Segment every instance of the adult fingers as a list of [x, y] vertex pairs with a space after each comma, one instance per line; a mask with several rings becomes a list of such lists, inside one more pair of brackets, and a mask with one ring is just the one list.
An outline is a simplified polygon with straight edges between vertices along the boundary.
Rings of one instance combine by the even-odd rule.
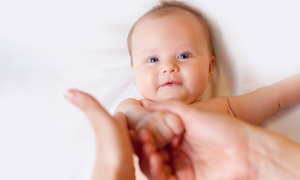
[[188, 105], [178, 101], [172, 100], [167, 101], [160, 102], [148, 104], [145, 107], [151, 111], [168, 111], [172, 113], [177, 115], [178, 116], [183, 120], [189, 113], [193, 113], [193, 109], [189, 106]]
[[108, 122], [112, 120], [112, 118], [109, 114], [97, 101], [97, 100], [90, 95], [86, 93], [76, 90], [70, 90], [65, 93], [65, 97], [72, 103], [77, 107], [83, 111], [88, 118], [92, 125], [97, 131], [98, 128], [105, 127], [102, 123]]
[[[97, 102], [95, 98], [85, 93], [75, 90], [69, 90], [65, 95], [66, 98], [85, 113], [92, 125], [94, 129], [96, 135], [97, 147], [97, 158], [95, 164], [94, 177], [99, 178], [104, 176], [110, 173], [107, 168], [117, 172], [121, 174], [126, 179], [134, 179], [134, 168], [132, 160], [132, 148], [130, 140], [126, 121], [126, 117], [121, 113], [116, 113], [113, 117]], [[120, 168], [124, 164], [126, 164], [126, 169]]]
[[132, 160], [133, 149], [132, 144], [130, 138], [130, 133], [128, 129], [126, 116], [122, 113], [119, 112], [115, 114], [114, 115], [113, 117], [118, 126], [119, 141], [118, 143], [120, 147], [122, 152], [128, 160], [130, 160], [131, 163], [133, 163]]
[[120, 132], [117, 133], [120, 134], [122, 139], [124, 139], [122, 140], [127, 142], [121, 142], [124, 143], [126, 146], [127, 144], [131, 146], [131, 142], [130, 137], [131, 139], [130, 135], [131, 137], [128, 127], [127, 120], [126, 116], [122, 113], [120, 112], [118, 112], [113, 115], [113, 119], [115, 122], [117, 126], [116, 130]]
[[[148, 109], [151, 111], [160, 111], [164, 110], [176, 114], [182, 121], [186, 130], [186, 135], [190, 138], [192, 137], [198, 140], [206, 143], [213, 142], [220, 144], [224, 144], [231, 143], [229, 137], [236, 138], [237, 134], [241, 135], [246, 133], [243, 132], [246, 127], [244, 122], [230, 117], [218, 114], [214, 114], [206, 112], [201, 111], [181, 102], [177, 101], [165, 101], [149, 105]], [[223, 138], [227, 136], [229, 138]]]
[[209, 133], [214, 131], [212, 130], [223, 129], [224, 131], [224, 125], [228, 124], [228, 121], [232, 121], [232, 119], [224, 116], [207, 113], [198, 110], [192, 107], [191, 106], [179, 101], [169, 100], [170, 101], [166, 101], [154, 103], [146, 107], [148, 109], [151, 111], [167, 111], [176, 115], [180, 118], [186, 130], [199, 133]]
[[129, 134], [128, 126], [126, 116], [122, 113], [118, 112], [113, 115], [113, 116], [115, 120], [119, 125], [122, 129], [123, 130], [128, 134]]

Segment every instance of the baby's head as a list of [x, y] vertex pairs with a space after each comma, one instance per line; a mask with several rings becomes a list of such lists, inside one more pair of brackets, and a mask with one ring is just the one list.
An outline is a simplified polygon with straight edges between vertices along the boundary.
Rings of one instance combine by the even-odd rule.
[[213, 45], [211, 31], [205, 19], [196, 9], [177, 1], [161, 1], [161, 3], [153, 8], [140, 18], [133, 26], [128, 36], [128, 46], [131, 58], [131, 62], [134, 72], [138, 88], [141, 94], [144, 98], [156, 101], [171, 99], [177, 99], [185, 102], [190, 103], [200, 100], [203, 93], [212, 74], [215, 60], [215, 53]]

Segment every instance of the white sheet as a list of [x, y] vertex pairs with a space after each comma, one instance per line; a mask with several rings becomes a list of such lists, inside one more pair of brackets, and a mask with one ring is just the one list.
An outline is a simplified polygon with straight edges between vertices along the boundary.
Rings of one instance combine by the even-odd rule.
[[[42, 1], [32, 0], [1, 0], [0, 5], [0, 145], [0, 179], [44, 179], [80, 180], [89, 179], [94, 158], [94, 141], [91, 129], [83, 114], [64, 99], [63, 94], [68, 88], [76, 88], [89, 92], [98, 98], [105, 107], [111, 112], [122, 99], [129, 97], [140, 97], [136, 89], [133, 76], [130, 67], [126, 44], [127, 33], [135, 20], [155, 4], [157, 0], [121, 0], [107, 1], [85, 0], [46, 0]], [[198, 0], [186, 1], [202, 10], [210, 20], [213, 25], [217, 41], [218, 61], [219, 71], [215, 75], [218, 80], [214, 94], [220, 95], [233, 94], [240, 94], [277, 81], [300, 71], [299, 41], [300, 43], [299, 3], [293, 0], [281, 1], [261, 1], [257, 0], [247, 1], [229, 0], [225, 1], [217, 0], [204, 1]], [[299, 128], [300, 106], [294, 105], [274, 115], [263, 125], [267, 128], [281, 133], [299, 142], [300, 138]]]

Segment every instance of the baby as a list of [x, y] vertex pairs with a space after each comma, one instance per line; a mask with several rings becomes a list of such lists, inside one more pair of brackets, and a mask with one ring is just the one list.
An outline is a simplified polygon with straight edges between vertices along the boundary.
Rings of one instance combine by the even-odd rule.
[[159, 5], [150, 10], [135, 23], [128, 36], [128, 45], [131, 58], [131, 64], [136, 79], [136, 83], [140, 93], [145, 99], [140, 100], [134, 99], [127, 99], [120, 103], [116, 109], [116, 112], [123, 112], [127, 117], [130, 128], [137, 130], [146, 129], [153, 133], [156, 144], [158, 148], [162, 148], [176, 137], [181, 135], [184, 129], [179, 119], [170, 113], [166, 112], [151, 112], [145, 108], [151, 102], [173, 99], [185, 102], [198, 110], [230, 116], [246, 121], [253, 124], [259, 124], [266, 118], [276, 111], [286, 106], [300, 101], [300, 74], [294, 76], [269, 86], [264, 87], [249, 93], [240, 96], [220, 97], [215, 98], [205, 101], [201, 101], [201, 97], [211, 78], [216, 59], [215, 52], [213, 45], [211, 31], [208, 24], [199, 11], [183, 3], [175, 1], [162, 1]]

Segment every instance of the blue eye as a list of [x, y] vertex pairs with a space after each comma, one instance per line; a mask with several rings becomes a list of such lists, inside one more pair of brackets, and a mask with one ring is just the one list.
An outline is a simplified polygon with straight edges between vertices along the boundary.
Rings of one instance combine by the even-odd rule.
[[148, 59], [147, 62], [152, 63], [158, 62], [160, 60], [156, 57], [152, 57]]
[[191, 56], [187, 53], [183, 53], [179, 55], [178, 58], [179, 59], [186, 59], [190, 57]]

